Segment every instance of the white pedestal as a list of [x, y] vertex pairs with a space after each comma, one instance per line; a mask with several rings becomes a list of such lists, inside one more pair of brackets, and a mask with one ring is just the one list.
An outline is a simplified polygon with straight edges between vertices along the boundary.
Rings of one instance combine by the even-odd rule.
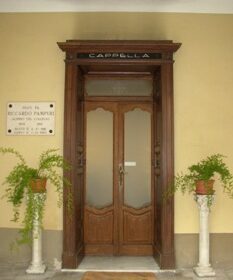
[[[32, 243], [32, 260], [31, 264], [26, 271], [29, 274], [42, 274], [45, 272], [46, 268], [42, 261], [42, 232], [38, 222], [38, 221], [37, 217], [34, 221], [33, 225], [33, 229], [32, 238], [33, 238]], [[43, 194], [35, 193], [34, 195], [35, 197], [33, 198], [37, 199], [37, 196], [41, 196], [45, 194]], [[38, 215], [35, 216], [38, 217]]]
[[209, 233], [208, 222], [209, 212], [208, 199], [208, 195], [196, 195], [196, 200], [198, 205], [200, 217], [199, 241], [199, 261], [198, 265], [194, 268], [194, 272], [200, 277], [213, 276], [217, 275], [215, 273], [209, 262]]
[[200, 266], [194, 268], [194, 272], [196, 273], [198, 277], [203, 277], [216, 276], [216, 274], [212, 267], [198, 267]]

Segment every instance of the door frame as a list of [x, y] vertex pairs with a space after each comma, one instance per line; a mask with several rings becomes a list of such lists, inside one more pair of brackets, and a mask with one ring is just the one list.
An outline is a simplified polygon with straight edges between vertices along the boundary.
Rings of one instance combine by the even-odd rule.
[[83, 147], [83, 74], [85, 68], [90, 67], [94, 73], [98, 67], [107, 67], [108, 70], [117, 66], [118, 71], [124, 72], [125, 66], [130, 71], [134, 71], [134, 69], [141, 69], [143, 71], [149, 67], [156, 67], [154, 74], [154, 80], [156, 84], [156, 90], [153, 97], [153, 112], [154, 118], [155, 144], [154, 151], [155, 159], [154, 166], [155, 170], [156, 200], [155, 204], [156, 228], [154, 235], [154, 256], [159, 265], [163, 269], [170, 269], [175, 268], [174, 237], [174, 197], [164, 200], [162, 195], [172, 180], [174, 175], [174, 136], [173, 121], [174, 117], [173, 108], [173, 53], [177, 51], [181, 45], [180, 43], [174, 43], [170, 40], [162, 41], [99, 41], [69, 40], [57, 44], [66, 53], [65, 88], [64, 121], [64, 156], [72, 165], [72, 169], [63, 174], [71, 181], [72, 187], [72, 192], [74, 196], [73, 209], [71, 214], [67, 212], [66, 203], [67, 194], [64, 190], [63, 225], [63, 243], [62, 268], [76, 268], [82, 260], [84, 254], [83, 241], [83, 182], [84, 178], [82, 169], [83, 165], [82, 155]]

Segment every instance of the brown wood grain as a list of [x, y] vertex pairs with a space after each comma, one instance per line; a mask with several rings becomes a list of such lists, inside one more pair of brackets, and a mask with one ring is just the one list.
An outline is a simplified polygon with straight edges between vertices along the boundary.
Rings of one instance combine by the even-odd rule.
[[93, 208], [86, 206], [85, 209], [85, 217], [84, 222], [85, 220], [84, 227], [85, 236], [84, 238], [85, 244], [111, 244], [113, 243], [114, 223], [113, 208], [112, 206], [104, 208], [105, 209], [99, 209]]

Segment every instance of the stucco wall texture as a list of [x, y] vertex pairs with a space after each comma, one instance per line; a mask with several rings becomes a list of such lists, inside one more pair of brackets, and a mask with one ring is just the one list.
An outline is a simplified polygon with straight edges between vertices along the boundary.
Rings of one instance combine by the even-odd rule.
[[[64, 55], [55, 43], [69, 39], [112, 39], [163, 40], [170, 39], [176, 42], [181, 42], [182, 46], [175, 55], [174, 73], [175, 155], [175, 172], [181, 171], [191, 164], [213, 153], [221, 153], [227, 156], [226, 162], [233, 171], [233, 127], [232, 123], [233, 117], [232, 105], [233, 101], [233, 15], [153, 13], [18, 13], [0, 14], [0, 115], [0, 146], [10, 146], [19, 150], [30, 164], [34, 165], [40, 153], [48, 148], [59, 148], [62, 154], [63, 141], [64, 72], [65, 73]], [[56, 101], [56, 131], [55, 136], [6, 136], [6, 103], [15, 101]], [[175, 233], [198, 233], [198, 210], [192, 196], [177, 193], [175, 197]], [[215, 233], [233, 233], [233, 222], [230, 218], [233, 211], [233, 199], [229, 199], [216, 184], [216, 190], [215, 201], [210, 214], [210, 232]], [[57, 208], [56, 193], [49, 185], [44, 224], [45, 229], [56, 230], [62, 230], [62, 209]], [[13, 213], [11, 207], [4, 198], [0, 204], [0, 228], [13, 228], [19, 226], [10, 221]], [[0, 160], [0, 184], [14, 163], [12, 158], [4, 156]], [[4, 191], [4, 187], [0, 186], [0, 197]]]

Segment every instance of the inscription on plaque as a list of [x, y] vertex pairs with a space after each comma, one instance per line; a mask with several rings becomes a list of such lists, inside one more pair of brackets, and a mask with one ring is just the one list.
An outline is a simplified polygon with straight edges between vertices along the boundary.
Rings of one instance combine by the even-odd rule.
[[77, 58], [82, 59], [121, 59], [119, 60], [132, 59], [134, 60], [139, 59], [161, 59], [161, 54], [159, 53], [127, 53], [124, 52], [120, 53], [79, 53], [77, 54]]
[[7, 135], [55, 135], [55, 102], [11, 102], [7, 104]]

